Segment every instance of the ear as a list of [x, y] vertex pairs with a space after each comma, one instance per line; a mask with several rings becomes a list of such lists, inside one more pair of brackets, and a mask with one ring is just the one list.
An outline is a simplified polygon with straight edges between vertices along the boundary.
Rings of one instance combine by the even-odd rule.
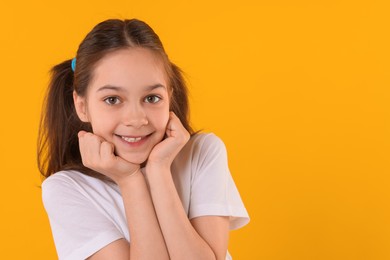
[[89, 120], [87, 112], [87, 107], [85, 97], [82, 97], [77, 94], [76, 91], [73, 91], [73, 98], [76, 111], [77, 114], [79, 118], [82, 122], [89, 122]]

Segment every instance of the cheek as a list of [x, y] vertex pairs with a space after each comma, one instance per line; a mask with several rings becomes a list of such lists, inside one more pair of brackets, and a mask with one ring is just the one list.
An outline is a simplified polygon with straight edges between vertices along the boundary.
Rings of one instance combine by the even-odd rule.
[[91, 121], [92, 131], [94, 134], [99, 136], [103, 137], [103, 136], [105, 133], [105, 129], [100, 123], [99, 125], [99, 121]]
[[163, 131], [165, 132], [169, 119], [169, 112], [168, 110], [161, 113], [159, 113], [159, 115], [155, 117], [155, 126], [159, 131]]
[[165, 130], [169, 121], [169, 112], [165, 113], [163, 113], [165, 114], [161, 116], [160, 123], [161, 127]]
[[[106, 133], [112, 131], [113, 126], [113, 122], [115, 122], [115, 117], [111, 114], [106, 111], [98, 111], [98, 113], [89, 113], [89, 115], [90, 123], [92, 127], [93, 133], [102, 137], [108, 134]], [[98, 110], [94, 110], [95, 112]]]

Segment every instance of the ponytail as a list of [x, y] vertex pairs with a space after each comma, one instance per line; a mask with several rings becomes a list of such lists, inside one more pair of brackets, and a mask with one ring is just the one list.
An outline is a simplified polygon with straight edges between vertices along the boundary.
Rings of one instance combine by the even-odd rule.
[[73, 101], [73, 88], [74, 74], [71, 68], [71, 60], [67, 60], [62, 63], [55, 66], [51, 69], [51, 80], [48, 88], [41, 118], [38, 139], [38, 167], [41, 173], [44, 177], [48, 177], [58, 171], [69, 167], [73, 165], [81, 165], [81, 158], [78, 145], [78, 139], [77, 135], [78, 131], [83, 130], [90, 131], [90, 126], [79, 119], [76, 113]]

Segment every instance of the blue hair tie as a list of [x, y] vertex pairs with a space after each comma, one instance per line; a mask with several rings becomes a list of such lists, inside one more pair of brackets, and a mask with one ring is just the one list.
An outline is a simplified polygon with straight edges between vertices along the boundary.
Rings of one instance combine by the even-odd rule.
[[73, 58], [71, 64], [72, 71], [74, 72], [76, 68], [76, 58]]

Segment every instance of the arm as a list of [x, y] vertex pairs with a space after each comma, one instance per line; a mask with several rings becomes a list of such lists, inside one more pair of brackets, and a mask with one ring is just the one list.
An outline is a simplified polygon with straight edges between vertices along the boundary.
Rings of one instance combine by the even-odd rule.
[[130, 259], [169, 259], [168, 253], [157, 219], [149, 192], [143, 175], [139, 169], [136, 174], [118, 183], [119, 186], [122, 192], [122, 196], [124, 201], [127, 220], [128, 225], [131, 236], [131, 244]]
[[95, 135], [83, 132], [79, 135], [80, 139], [80, 149], [84, 165], [102, 173], [114, 180], [118, 185], [122, 194], [128, 225], [131, 236], [131, 245], [123, 239], [116, 240], [103, 248], [89, 258], [94, 260], [103, 259], [169, 259], [168, 252], [159, 226], [145, 179], [138, 166], [125, 161], [113, 154], [113, 146]]
[[183, 208], [172, 179], [170, 170], [158, 168], [150, 168], [147, 173], [152, 197], [154, 205], [162, 231], [171, 259], [225, 259], [228, 245], [229, 229], [229, 221], [228, 217], [212, 216], [208, 216], [195, 218], [190, 222]]
[[225, 259], [226, 255], [229, 230], [229, 221], [228, 217], [208, 216], [195, 218], [190, 221], [183, 208], [172, 179], [170, 167], [173, 160], [181, 149], [189, 139], [189, 135], [175, 115], [172, 112], [167, 128], [167, 138], [156, 146], [150, 154], [146, 168], [146, 176], [149, 183], [151, 195], [158, 219], [171, 259]]
[[102, 249], [89, 258], [93, 260], [106, 259], [169, 259], [168, 254], [155, 213], [152, 202], [144, 177], [139, 169], [135, 174], [118, 183], [123, 197], [128, 225], [131, 236], [131, 248], [127, 241], [123, 239], [113, 242]]

